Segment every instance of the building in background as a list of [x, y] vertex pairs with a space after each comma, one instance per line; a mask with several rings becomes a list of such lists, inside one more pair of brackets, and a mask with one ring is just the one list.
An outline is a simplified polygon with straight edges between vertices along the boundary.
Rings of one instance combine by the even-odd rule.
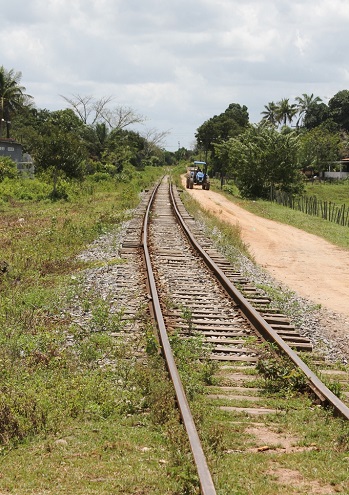
[[29, 154], [23, 152], [22, 145], [13, 139], [0, 138], [0, 156], [4, 156], [9, 157], [16, 163], [18, 172], [25, 176], [34, 177], [35, 167], [32, 159]]

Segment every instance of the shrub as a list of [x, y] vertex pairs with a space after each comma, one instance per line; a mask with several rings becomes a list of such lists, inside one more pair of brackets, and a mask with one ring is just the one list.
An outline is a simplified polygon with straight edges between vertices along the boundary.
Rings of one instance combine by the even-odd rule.
[[6, 177], [11, 178], [15, 178], [18, 174], [16, 164], [11, 158], [4, 156], [0, 156], [0, 181], [3, 181]]
[[6, 177], [0, 184], [0, 198], [5, 201], [12, 199], [23, 201], [29, 200], [30, 201], [38, 201], [43, 200], [47, 198], [51, 190], [51, 186], [44, 182], [38, 179], [20, 178], [10, 178]]
[[264, 377], [266, 389], [273, 393], [277, 393], [283, 396], [287, 395], [289, 393], [302, 393], [307, 390], [307, 381], [305, 376], [302, 371], [298, 369], [290, 359], [286, 356], [276, 354], [272, 346], [266, 345], [260, 353], [259, 360], [256, 367], [258, 372]]

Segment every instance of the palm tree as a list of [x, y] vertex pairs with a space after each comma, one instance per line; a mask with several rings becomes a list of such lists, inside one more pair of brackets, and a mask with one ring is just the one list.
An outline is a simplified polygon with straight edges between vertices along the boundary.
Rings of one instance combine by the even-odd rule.
[[297, 113], [297, 105], [295, 104], [290, 104], [288, 98], [284, 98], [278, 102], [277, 103], [276, 116], [277, 122], [286, 126], [287, 122], [291, 123], [293, 118]]
[[264, 105], [265, 110], [260, 113], [263, 115], [262, 119], [264, 122], [268, 122], [274, 126], [278, 125], [277, 124], [277, 105], [273, 101], [268, 103], [268, 105]]
[[310, 109], [322, 101], [320, 97], [314, 97], [313, 92], [310, 96], [304, 93], [303, 92], [302, 97], [296, 97], [295, 99], [297, 102], [297, 111], [298, 113], [297, 128], [302, 120], [303, 122], [303, 120], [307, 113], [309, 109]]
[[2, 66], [0, 68], [0, 138], [2, 134], [4, 122], [6, 125], [6, 132], [7, 138], [10, 138], [10, 124], [11, 116], [21, 110], [24, 106], [28, 105], [32, 97], [23, 92], [27, 89], [19, 84], [22, 76], [21, 72], [16, 72], [12, 69], [8, 71]]

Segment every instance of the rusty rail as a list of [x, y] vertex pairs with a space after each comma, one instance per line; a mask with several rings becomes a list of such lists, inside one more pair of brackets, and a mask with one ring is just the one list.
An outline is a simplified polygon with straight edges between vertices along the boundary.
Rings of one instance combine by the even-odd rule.
[[148, 234], [147, 236], [149, 214], [157, 189], [155, 188], [150, 199], [145, 216], [143, 226], [142, 241], [147, 270], [148, 281], [152, 299], [153, 308], [157, 323], [163, 354], [165, 358], [168, 371], [174, 386], [177, 402], [183, 423], [187, 432], [191, 449], [198, 474], [202, 495], [216, 495], [216, 491], [212, 479], [196, 428], [177, 368], [170, 345], [161, 309], [147, 244], [148, 240]]
[[229, 295], [231, 296], [242, 312], [255, 328], [267, 341], [275, 343], [292, 361], [306, 376], [312, 389], [324, 404], [332, 406], [337, 414], [348, 420], [349, 420], [349, 408], [332, 392], [328, 389], [325, 385], [317, 376], [301, 359], [263, 318], [252, 306], [241, 293], [232, 283], [218, 266], [202, 248], [193, 235], [185, 223], [178, 209], [173, 195], [172, 184], [170, 190], [171, 201], [178, 220], [191, 244], [200, 255], [207, 265], [215, 274], [215, 275]]

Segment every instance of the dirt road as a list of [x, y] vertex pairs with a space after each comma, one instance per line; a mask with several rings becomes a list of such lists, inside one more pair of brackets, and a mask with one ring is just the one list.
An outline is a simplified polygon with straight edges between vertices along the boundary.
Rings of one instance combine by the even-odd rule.
[[218, 193], [197, 188], [192, 190], [187, 190], [205, 209], [216, 215], [225, 222], [240, 226], [243, 241], [249, 246], [249, 250], [254, 257], [257, 263], [270, 273], [275, 279], [281, 282], [300, 295], [328, 309], [349, 318], [349, 251], [343, 250], [320, 238], [293, 227], [256, 216], [234, 204]]

